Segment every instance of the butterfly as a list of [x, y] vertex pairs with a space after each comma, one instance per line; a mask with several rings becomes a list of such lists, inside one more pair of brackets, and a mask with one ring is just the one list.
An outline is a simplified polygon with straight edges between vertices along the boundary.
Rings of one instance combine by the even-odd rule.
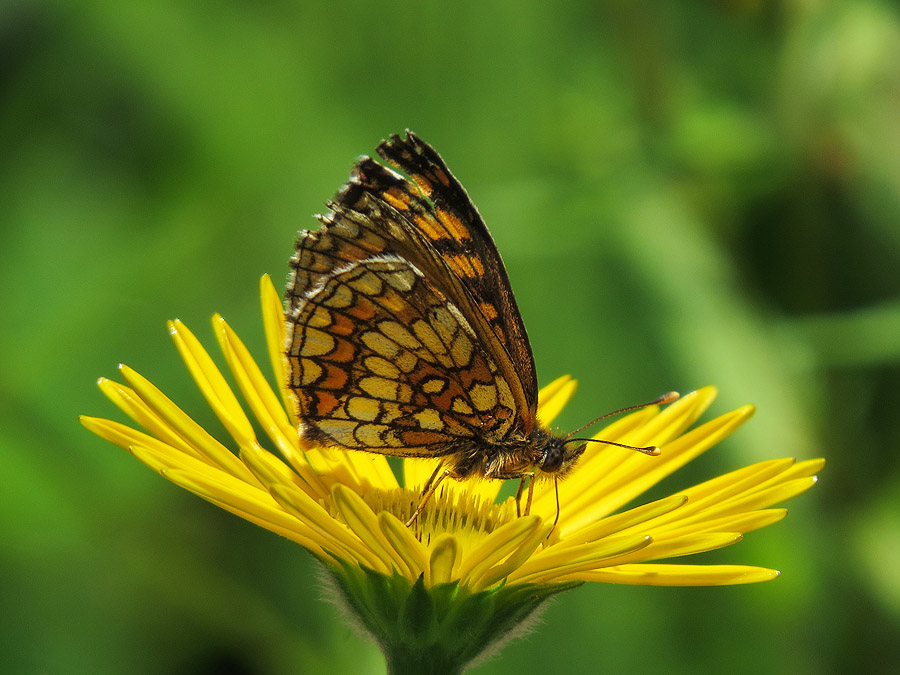
[[[365, 155], [356, 162], [348, 181], [328, 204], [331, 213], [319, 216], [320, 230], [299, 232], [286, 291], [288, 385], [297, 397], [300, 446], [364, 451], [399, 457], [440, 458], [444, 459], [424, 488], [423, 498], [408, 524], [416, 520], [443, 478], [520, 479], [517, 504], [529, 479], [528, 513], [535, 475], [564, 476], [584, 452], [586, 440], [554, 434], [537, 424], [537, 378], [531, 347], [500, 254], [479, 212], [436, 151], [409, 130], [404, 137], [393, 135], [378, 146], [377, 153], [400, 174]], [[673, 401], [670, 394], [652, 403]], [[652, 455], [658, 448], [637, 448]]]

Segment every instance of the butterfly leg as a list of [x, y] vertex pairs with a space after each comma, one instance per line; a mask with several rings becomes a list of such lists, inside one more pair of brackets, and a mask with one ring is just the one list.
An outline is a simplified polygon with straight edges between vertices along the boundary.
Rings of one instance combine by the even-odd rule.
[[548, 540], [551, 533], [555, 528], [558, 522], [560, 515], [560, 507], [558, 487], [558, 474], [554, 474], [554, 485], [556, 504], [556, 515], [551, 529], [547, 536]]
[[440, 473], [440, 465], [426, 484], [421, 501], [410, 519], [405, 523], [408, 528], [415, 522], [424, 509], [426, 505], [444, 479], [451, 475], [451, 471], [447, 469]]
[[521, 511], [521, 497], [527, 480], [529, 487], [524, 516], [530, 515], [530, 513], [533, 497], [533, 491], [535, 472], [531, 472], [522, 475], [515, 499], [516, 499], [517, 517], [521, 517], [523, 515]]

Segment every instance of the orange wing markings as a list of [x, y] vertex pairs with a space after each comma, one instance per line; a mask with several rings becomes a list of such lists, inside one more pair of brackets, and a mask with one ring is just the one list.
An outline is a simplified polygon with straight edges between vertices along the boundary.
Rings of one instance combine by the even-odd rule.
[[[516, 309], [500, 261], [486, 228], [475, 223], [471, 227], [458, 215], [461, 211], [449, 211], [430, 202], [417, 185], [399, 174], [365, 157], [354, 168], [351, 178], [335, 199], [335, 220], [352, 216], [364, 227], [371, 227], [383, 234], [390, 234], [389, 248], [421, 269], [427, 278], [456, 303], [477, 333], [481, 342], [500, 367], [515, 397], [520, 426], [527, 432], [533, 428], [536, 405], [536, 380], [530, 350]], [[476, 210], [470, 205], [467, 211], [480, 220]], [[396, 165], [412, 175], [413, 167]], [[443, 218], [451, 219], [455, 226], [445, 225]], [[450, 181], [449, 171], [441, 174]], [[462, 198], [468, 199], [460, 186]]]
[[[522, 422], [530, 427], [536, 414], [537, 396], [537, 380], [530, 344], [500, 255], [482, 218], [463, 187], [452, 174], [436, 151], [408, 130], [404, 139], [395, 134], [378, 146], [378, 153], [396, 168], [409, 175], [421, 195], [418, 199], [441, 225], [430, 227], [432, 243], [450, 267], [460, 278], [478, 306], [494, 305], [493, 317], [486, 316], [485, 320], [505, 349], [514, 366], [515, 376], [523, 393]], [[478, 260], [482, 271], [473, 274], [465, 260]], [[372, 177], [384, 175], [371, 172]]]
[[471, 327], [450, 302], [431, 287], [417, 269], [401, 259], [367, 259], [336, 271], [318, 288], [309, 294], [291, 317], [295, 334], [288, 355], [292, 371], [303, 373], [307, 362], [319, 369], [298, 392], [303, 420], [302, 439], [306, 444], [322, 443], [403, 456], [438, 456], [453, 452], [460, 438], [475, 438], [488, 434], [501, 436], [509, 431], [514, 405], [512, 393], [488, 354], [482, 350]]

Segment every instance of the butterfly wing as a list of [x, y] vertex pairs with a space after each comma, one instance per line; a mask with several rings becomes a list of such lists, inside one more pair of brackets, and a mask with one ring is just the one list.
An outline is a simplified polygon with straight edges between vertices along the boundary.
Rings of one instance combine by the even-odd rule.
[[[350, 180], [331, 202], [332, 214], [319, 217], [324, 226], [317, 232], [302, 232], [291, 264], [292, 272], [287, 291], [288, 317], [296, 326], [308, 295], [331, 278], [335, 268], [381, 255], [397, 255], [418, 269], [438, 293], [451, 300], [473, 331], [481, 348], [489, 355], [512, 392], [517, 428], [527, 434], [533, 428], [536, 405], [536, 381], [530, 348], [500, 257], [483, 222], [460, 185], [455, 181], [436, 152], [409, 132], [405, 141], [396, 136], [378, 148], [385, 158], [417, 177], [414, 183], [365, 156], [355, 165]], [[426, 180], [439, 181], [444, 191], [431, 191], [432, 199], [428, 199], [416, 184], [424, 185]], [[304, 408], [300, 411], [307, 417], [310, 411]]]
[[312, 290], [292, 319], [288, 358], [291, 364], [291, 388], [296, 392], [303, 413], [299, 439], [304, 446], [326, 445], [407, 457], [432, 457], [453, 454], [472, 446], [474, 439], [501, 440], [515, 424], [515, 402], [510, 386], [489, 354], [481, 348], [477, 334], [454, 303], [437, 290], [413, 264], [395, 255], [381, 255], [341, 265]]
[[521, 380], [529, 410], [534, 413], [537, 403], [537, 379], [530, 343], [501, 257], [483, 219], [463, 187], [453, 175], [437, 152], [412, 132], [407, 131], [405, 139], [395, 134], [378, 146], [378, 153], [393, 166], [409, 176], [425, 199], [409, 190], [409, 181], [399, 186], [386, 179], [386, 170], [369, 175], [369, 189], [376, 193], [382, 193], [410, 209], [416, 207], [425, 213], [416, 222], [449, 267], [462, 281], [477, 303], [480, 311], [507, 351]]

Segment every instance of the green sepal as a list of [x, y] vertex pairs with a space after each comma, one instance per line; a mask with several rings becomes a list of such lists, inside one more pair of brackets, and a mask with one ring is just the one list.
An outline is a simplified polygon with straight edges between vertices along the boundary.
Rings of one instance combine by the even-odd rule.
[[490, 591], [471, 594], [465, 592], [458, 594], [455, 602], [450, 607], [443, 625], [448, 647], [463, 654], [470, 651], [473, 641], [470, 636], [482, 634], [489, 622], [494, 618], [495, 606], [494, 594]]
[[424, 575], [420, 575], [403, 602], [401, 606], [397, 622], [399, 629], [400, 639], [406, 643], [413, 645], [424, 644], [432, 644], [437, 642], [438, 622], [435, 613], [435, 603], [431, 595], [425, 587], [424, 582]]
[[522, 625], [549, 596], [577, 586], [580, 582], [550, 585], [502, 585], [476, 593], [456, 582], [441, 584], [428, 589], [422, 575], [414, 581], [397, 573], [387, 575], [341, 561], [338, 566], [328, 568], [354, 619], [376, 640], [386, 657], [389, 673], [449, 674], [462, 672], [465, 667], [487, 649], [514, 637]]

